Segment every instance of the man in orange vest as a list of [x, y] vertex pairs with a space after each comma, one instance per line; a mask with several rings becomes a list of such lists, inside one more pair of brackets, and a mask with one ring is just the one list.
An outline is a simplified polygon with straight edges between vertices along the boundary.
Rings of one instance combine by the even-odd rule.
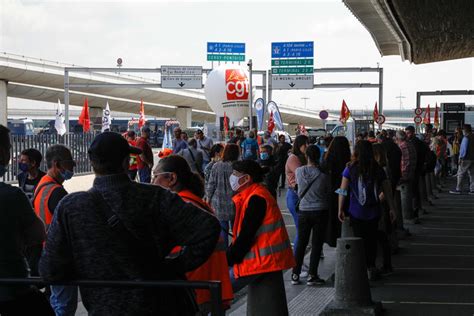
[[[46, 174], [37, 185], [32, 201], [36, 215], [42, 219], [46, 226], [46, 232], [52, 221], [55, 208], [59, 203], [67, 194], [63, 186], [64, 181], [71, 179], [73, 175], [73, 169], [75, 166], [75, 162], [69, 149], [62, 145], [53, 145], [47, 149], [46, 155], [46, 159], [48, 170]], [[74, 315], [77, 308], [78, 291], [76, 286], [51, 286], [51, 293], [50, 302], [57, 316], [65, 316]]]
[[233, 198], [236, 211], [233, 233], [233, 242], [227, 252], [228, 266], [233, 266], [230, 279], [234, 278], [233, 287], [235, 292], [248, 285], [247, 315], [288, 315], [282, 271], [293, 267], [295, 262], [288, 235], [280, 210], [275, 199], [261, 183], [264, 177], [265, 169], [261, 168], [258, 163], [252, 160], [235, 161], [232, 165], [234, 171], [229, 180], [232, 188], [237, 193]]

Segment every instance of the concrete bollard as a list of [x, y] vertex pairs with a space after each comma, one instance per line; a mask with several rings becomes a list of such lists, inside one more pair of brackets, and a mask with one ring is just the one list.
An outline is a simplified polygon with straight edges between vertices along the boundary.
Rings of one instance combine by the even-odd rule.
[[367, 272], [363, 240], [360, 238], [352, 237], [350, 238], [341, 238], [337, 239], [336, 259], [335, 286], [335, 297], [325, 308], [320, 314], [324, 316], [335, 315], [380, 315], [382, 312], [382, 303], [372, 301]]
[[350, 225], [350, 218], [348, 217], [347, 216], [341, 226], [341, 237], [343, 238], [350, 237], [354, 237], [353, 230], [351, 226]]

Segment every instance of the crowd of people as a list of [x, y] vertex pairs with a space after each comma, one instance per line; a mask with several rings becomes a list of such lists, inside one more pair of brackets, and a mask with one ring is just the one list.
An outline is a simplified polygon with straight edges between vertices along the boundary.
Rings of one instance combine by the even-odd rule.
[[[18, 187], [0, 183], [1, 220], [0, 225], [0, 277], [42, 276], [48, 282], [79, 280], [220, 280], [222, 287], [222, 310], [229, 309], [236, 292], [248, 286], [248, 315], [288, 315], [283, 272], [292, 268], [291, 283], [298, 286], [304, 278], [309, 286], [325, 284], [317, 271], [324, 244], [335, 247], [337, 238], [352, 235], [363, 239], [369, 280], [374, 280], [393, 273], [391, 255], [397, 252], [399, 239], [410, 235], [407, 225], [420, 224], [420, 215], [425, 212], [424, 205], [433, 203], [449, 175], [458, 175], [457, 187], [450, 193], [461, 194], [466, 173], [469, 177], [469, 193], [474, 195], [474, 135], [469, 124], [448, 138], [445, 132], [426, 125], [424, 134], [416, 134], [413, 125], [397, 131], [385, 130], [358, 135], [356, 143], [351, 145], [345, 136], [325, 137], [312, 144], [306, 135], [298, 135], [291, 145], [282, 134], [278, 138], [266, 131], [261, 138], [256, 131], [236, 130], [227, 142], [215, 143], [199, 129], [191, 138], [178, 127], [174, 129], [173, 149], [163, 149], [156, 160], [148, 142], [150, 131], [144, 127], [139, 138], [132, 130], [124, 134], [105, 132], [95, 137], [87, 153], [95, 176], [91, 190], [68, 194], [62, 184], [73, 177], [75, 164], [69, 148], [60, 144], [49, 147], [45, 154], [47, 171], [39, 170], [43, 155], [36, 149], [24, 150], [19, 157]], [[211, 310], [210, 294], [205, 290], [172, 289], [96, 288], [80, 287], [82, 301], [90, 315], [207, 315]], [[0, 315], [14, 315], [74, 315], [77, 307], [78, 287], [58, 284], [41, 289], [24, 285], [0, 286]], [[9, 164], [11, 144], [8, 129], [0, 125], [0, 178]], [[286, 206], [296, 227], [296, 237], [291, 243], [277, 198], [286, 186]], [[382, 249], [382, 264], [377, 264], [377, 245]], [[303, 261], [309, 249], [310, 253], [307, 271]]]

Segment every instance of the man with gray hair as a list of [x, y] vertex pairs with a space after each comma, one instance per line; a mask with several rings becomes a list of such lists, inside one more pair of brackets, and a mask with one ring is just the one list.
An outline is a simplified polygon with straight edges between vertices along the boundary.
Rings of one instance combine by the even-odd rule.
[[469, 181], [470, 185], [469, 190], [469, 194], [474, 195], [474, 135], [472, 132], [472, 128], [470, 124], [465, 124], [463, 127], [463, 137], [460, 148], [459, 159], [459, 165], [457, 177], [457, 183], [456, 190], [449, 192], [452, 194], [462, 194], [462, 185], [466, 172], [469, 176]]
[[402, 130], [398, 130], [396, 133], [396, 137], [398, 145], [402, 153], [400, 168], [401, 170], [401, 177], [399, 182], [400, 186], [401, 202], [402, 214], [405, 223], [412, 224], [420, 224], [419, 220], [415, 216], [413, 206], [413, 179], [415, 175], [416, 163], [417, 156], [415, 147], [409, 142], [408, 142], [406, 133]]

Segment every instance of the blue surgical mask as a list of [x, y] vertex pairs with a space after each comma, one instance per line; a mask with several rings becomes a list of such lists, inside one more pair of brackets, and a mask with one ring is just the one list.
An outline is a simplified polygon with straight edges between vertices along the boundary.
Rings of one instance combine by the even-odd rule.
[[260, 153], [260, 159], [263, 160], [268, 160], [269, 158], [269, 154], [267, 152], [264, 152]]
[[61, 177], [65, 180], [69, 180], [73, 177], [74, 173], [73, 171], [70, 171], [66, 169], [62, 172], [60, 172]]
[[7, 166], [1, 165], [0, 166], [0, 177], [4, 177], [5, 174], [7, 170]]
[[18, 166], [19, 170], [21, 170], [23, 172], [27, 172], [29, 168], [29, 165], [25, 163], [19, 163]]

